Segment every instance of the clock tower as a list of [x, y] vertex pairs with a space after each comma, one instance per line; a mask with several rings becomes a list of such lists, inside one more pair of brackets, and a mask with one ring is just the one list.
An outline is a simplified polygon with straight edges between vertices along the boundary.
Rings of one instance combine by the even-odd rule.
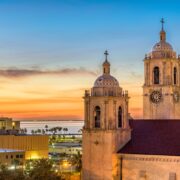
[[180, 102], [179, 98], [180, 94], [180, 56], [177, 57], [175, 52], [170, 44], [166, 40], [166, 33], [164, 29], [164, 21], [162, 18], [161, 22], [162, 24], [162, 28], [160, 32], [160, 41], [155, 44], [151, 52], [145, 56], [144, 63], [144, 74], [143, 97], [143, 119], [180, 119]]

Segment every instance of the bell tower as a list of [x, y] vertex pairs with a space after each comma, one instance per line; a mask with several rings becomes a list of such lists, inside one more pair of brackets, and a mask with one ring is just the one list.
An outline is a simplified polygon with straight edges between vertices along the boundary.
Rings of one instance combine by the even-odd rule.
[[124, 92], [120, 86], [118, 81], [114, 77], [110, 75], [110, 64], [107, 58], [109, 52], [105, 51], [105, 60], [103, 64], [102, 63], [103, 74], [97, 78], [91, 91], [85, 91], [84, 100], [84, 108], [85, 124], [83, 130], [83, 180], [110, 180], [117, 175], [117, 159], [116, 152], [126, 144], [130, 140], [131, 136], [131, 131], [129, 126], [128, 117], [128, 99], [129, 99], [127, 91]]
[[153, 46], [152, 52], [145, 56], [144, 63], [144, 74], [143, 97], [143, 113], [144, 119], [180, 119], [180, 103], [179, 99], [180, 91], [180, 59], [176, 57], [176, 53], [173, 49], [171, 45], [166, 41], [166, 33], [164, 29], [164, 19], [161, 20], [162, 26], [160, 33], [160, 41]]

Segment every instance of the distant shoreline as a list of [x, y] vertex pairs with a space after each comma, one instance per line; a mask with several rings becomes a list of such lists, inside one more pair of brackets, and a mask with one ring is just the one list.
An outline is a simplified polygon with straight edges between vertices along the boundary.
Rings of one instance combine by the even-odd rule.
[[14, 121], [26, 122], [30, 121], [28, 122], [37, 121], [42, 121], [40, 122], [45, 121], [61, 121], [66, 122], [64, 121], [69, 122], [84, 122], [84, 120], [16, 120]]

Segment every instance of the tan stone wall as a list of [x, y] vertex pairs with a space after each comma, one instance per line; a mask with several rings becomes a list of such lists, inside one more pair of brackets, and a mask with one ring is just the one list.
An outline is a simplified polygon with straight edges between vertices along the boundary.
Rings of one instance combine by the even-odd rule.
[[26, 152], [26, 159], [33, 158], [48, 158], [48, 136], [44, 135], [22, 135], [18, 136], [10, 135], [0, 135], [0, 148], [14, 149], [21, 150], [25, 150]]
[[127, 155], [123, 155], [122, 168], [122, 179], [125, 180], [171, 180], [169, 176], [175, 176], [176, 180], [180, 180], [180, 157], [172, 156], [143, 155], [129, 155], [125, 154]]
[[127, 118], [128, 116], [128, 103], [125, 98], [126, 97], [107, 97], [101, 96], [97, 97], [93, 96], [95, 97], [86, 97], [85, 100], [85, 128], [88, 128], [93, 129], [94, 127], [94, 109], [97, 105], [98, 106], [101, 108], [101, 129], [110, 129], [117, 128], [118, 118], [118, 108], [121, 106], [123, 110], [123, 127], [125, 128], [129, 128], [129, 123]]
[[107, 131], [109, 130], [104, 131], [100, 130], [92, 131], [84, 131], [83, 134], [83, 180], [112, 180], [115, 173], [117, 172], [112, 169], [117, 166], [116, 165], [116, 156], [114, 156], [114, 155], [120, 147], [130, 140], [130, 130], [129, 133], [125, 130], [121, 130], [125, 132], [111, 130]]
[[[85, 90], [84, 102], [84, 106], [85, 114], [84, 112], [85, 120], [85, 125], [83, 131], [83, 136], [82, 159], [83, 163], [82, 174], [83, 180], [112, 180], [117, 172], [116, 168], [117, 160], [116, 152], [122, 147], [130, 140], [131, 136], [131, 130], [129, 126], [128, 115], [128, 101], [129, 97], [127, 92], [122, 93], [122, 88], [110, 86], [109, 82], [107, 82], [105, 87], [100, 86], [92, 88], [91, 93]], [[100, 126], [95, 128], [95, 109], [96, 105], [100, 107]], [[122, 110], [122, 123], [118, 126], [118, 113], [120, 106]]]
[[[180, 98], [178, 102], [174, 102], [174, 92], [179, 92], [179, 96], [180, 94], [180, 64], [178, 59], [146, 59], [144, 62], [144, 80], [145, 82], [143, 88], [143, 118], [146, 119], [180, 119]], [[150, 94], [155, 90], [157, 90], [161, 92], [162, 96], [161, 101], [158, 103], [152, 103], [150, 99]], [[155, 66], [158, 66], [160, 71], [160, 84], [156, 85], [153, 84], [153, 70]], [[177, 69], [177, 83], [178, 84], [174, 85], [173, 78], [173, 70], [175, 66]]]

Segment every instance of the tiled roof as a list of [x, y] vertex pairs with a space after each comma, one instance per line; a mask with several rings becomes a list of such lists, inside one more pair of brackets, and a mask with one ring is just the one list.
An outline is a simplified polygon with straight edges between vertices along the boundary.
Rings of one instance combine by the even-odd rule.
[[132, 138], [122, 149], [118, 151], [118, 153], [131, 154], [137, 154], [158, 155], [165, 155], [176, 156], [180, 156], [180, 120], [130, 120], [130, 125], [132, 129]]

